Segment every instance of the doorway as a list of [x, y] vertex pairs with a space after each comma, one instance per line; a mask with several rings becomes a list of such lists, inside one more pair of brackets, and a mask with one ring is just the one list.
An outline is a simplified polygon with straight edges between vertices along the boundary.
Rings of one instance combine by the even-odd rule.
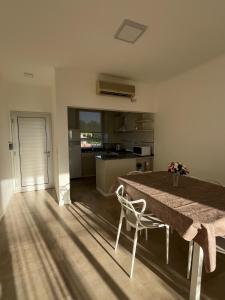
[[12, 128], [13, 144], [13, 158], [15, 177], [15, 190], [20, 192], [44, 189], [50, 188], [53, 186], [52, 165], [52, 152], [51, 129], [50, 115], [46, 113], [35, 113], [13, 112], [11, 115]]
[[[70, 181], [71, 191], [70, 195], [72, 200], [74, 199], [73, 190], [78, 188], [83, 181], [83, 186], [92, 188], [94, 186], [103, 196], [107, 196], [111, 195], [111, 188], [115, 183], [117, 177], [127, 174], [128, 172], [137, 170], [142, 171], [149, 171], [153, 169], [154, 149], [154, 113], [148, 113], [100, 110], [68, 107], [69, 158]], [[137, 153], [143, 149], [147, 150], [145, 152]]]

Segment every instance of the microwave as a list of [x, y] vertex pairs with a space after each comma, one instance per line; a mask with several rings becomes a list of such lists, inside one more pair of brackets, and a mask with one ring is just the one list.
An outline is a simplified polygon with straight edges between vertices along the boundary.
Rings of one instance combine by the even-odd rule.
[[139, 156], [150, 156], [151, 154], [151, 146], [134, 146], [133, 149], [133, 153]]

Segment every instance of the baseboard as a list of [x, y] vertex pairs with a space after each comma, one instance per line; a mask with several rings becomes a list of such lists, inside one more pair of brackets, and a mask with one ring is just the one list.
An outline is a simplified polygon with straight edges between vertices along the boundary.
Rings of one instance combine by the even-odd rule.
[[72, 203], [71, 200], [68, 200], [63, 203], [66, 205], [68, 205]]
[[96, 187], [96, 189], [99, 193], [105, 197], [108, 197], [114, 195], [114, 193], [106, 193], [103, 191], [98, 187]]
[[58, 202], [59, 206], [61, 206], [68, 205], [72, 203], [70, 199], [66, 200], [62, 200], [62, 199]]
[[10, 196], [8, 197], [7, 204], [6, 202], [3, 209], [2, 207], [2, 210], [0, 214], [0, 220], [1, 222], [3, 218], [7, 212], [8, 208], [10, 204], [13, 199], [13, 194], [14, 196], [15, 192], [12, 192]]
[[30, 187], [28, 186], [29, 187], [18, 188], [20, 187], [15, 188], [15, 192], [18, 193], [28, 192], [37, 191], [52, 189], [55, 189], [55, 186], [53, 185], [45, 186], [47, 185], [35, 185]]

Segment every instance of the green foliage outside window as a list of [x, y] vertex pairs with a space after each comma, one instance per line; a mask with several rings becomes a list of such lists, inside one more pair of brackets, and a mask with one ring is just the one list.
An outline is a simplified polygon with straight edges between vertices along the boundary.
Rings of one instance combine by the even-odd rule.
[[80, 111], [79, 114], [79, 122], [81, 133], [81, 146], [82, 148], [101, 147], [102, 145], [102, 131], [101, 116], [101, 112], [91, 111]]

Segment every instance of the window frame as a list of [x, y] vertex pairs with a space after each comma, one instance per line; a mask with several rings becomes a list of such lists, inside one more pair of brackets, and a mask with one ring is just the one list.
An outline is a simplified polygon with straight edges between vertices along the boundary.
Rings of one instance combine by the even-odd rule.
[[[93, 144], [92, 143], [90, 147], [83, 147], [81, 143], [80, 142], [81, 149], [99, 149], [103, 147], [104, 132], [103, 131], [103, 115], [102, 111], [98, 110], [84, 109], [79, 109], [78, 116], [79, 114], [79, 120], [80, 136], [80, 140], [82, 134], [90, 134], [88, 133], [94, 134], [96, 133], [101, 135], [101, 145], [99, 146], [97, 146]], [[80, 127], [80, 112], [88, 112], [99, 113], [100, 115], [100, 127], [101, 131], [95, 131], [83, 132], [81, 128]]]

